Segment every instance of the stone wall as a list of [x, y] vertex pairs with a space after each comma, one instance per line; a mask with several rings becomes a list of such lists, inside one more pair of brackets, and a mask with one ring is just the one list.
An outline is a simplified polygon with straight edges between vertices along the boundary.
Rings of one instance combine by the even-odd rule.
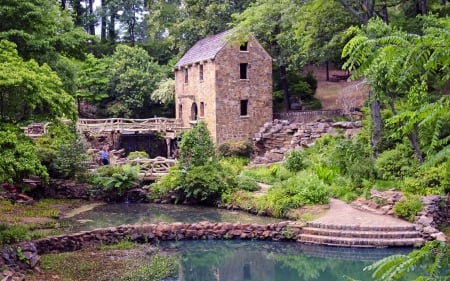
[[171, 240], [214, 239], [244, 239], [267, 240], [279, 241], [282, 240], [295, 240], [297, 236], [301, 231], [302, 226], [294, 222], [283, 222], [265, 225], [232, 223], [222, 223], [202, 222], [189, 224], [180, 222], [176, 223], [166, 223], [139, 225], [124, 225], [120, 226], [81, 232], [73, 234], [64, 235], [49, 237], [33, 241], [39, 254], [43, 254], [53, 252], [75, 251], [89, 246], [103, 244], [111, 244], [116, 243], [123, 239], [128, 238], [132, 241], [142, 243]]
[[344, 136], [349, 137], [355, 135], [359, 130], [361, 126], [361, 122], [334, 122], [328, 121], [306, 122], [293, 122], [286, 120], [274, 120], [271, 122], [267, 122], [253, 138], [255, 149], [255, 156], [253, 160], [254, 164], [265, 163], [271, 163], [281, 161], [288, 150], [293, 149], [301, 149], [307, 147], [312, 146], [317, 138], [329, 134], [333, 135], [337, 134], [340, 129], [343, 132]]

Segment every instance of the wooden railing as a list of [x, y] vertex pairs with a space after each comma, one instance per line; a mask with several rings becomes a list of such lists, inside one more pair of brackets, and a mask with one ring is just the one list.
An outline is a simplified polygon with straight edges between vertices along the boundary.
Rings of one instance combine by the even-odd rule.
[[181, 121], [177, 119], [165, 118], [132, 119], [120, 118], [109, 118], [107, 119], [79, 119], [77, 123], [77, 127], [79, 131], [84, 132], [90, 131], [93, 132], [111, 132], [115, 131], [122, 132], [138, 132], [161, 131], [159, 132], [171, 131], [178, 132], [184, 129], [181, 124]]
[[140, 159], [128, 160], [124, 163], [132, 165], [139, 165], [140, 169], [139, 176], [141, 179], [148, 180], [154, 180], [168, 173], [170, 168], [176, 164], [176, 160], [158, 156], [158, 157], [151, 159]]

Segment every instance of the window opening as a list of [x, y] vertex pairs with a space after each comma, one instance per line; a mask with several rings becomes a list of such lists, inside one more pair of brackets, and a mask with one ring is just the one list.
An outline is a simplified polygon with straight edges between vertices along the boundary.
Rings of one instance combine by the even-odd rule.
[[200, 117], [204, 117], [204, 102], [200, 102]]
[[247, 116], [248, 114], [248, 100], [241, 100], [240, 103], [240, 115], [243, 116]]
[[199, 80], [202, 81], [204, 80], [203, 75], [203, 65], [199, 65]]
[[191, 111], [191, 120], [195, 121], [196, 119], [197, 121], [198, 115], [198, 111], [196, 103], [195, 102], [192, 104]]
[[187, 85], [188, 81], [188, 70], [186, 67], [184, 70], [184, 83], [186, 83]]
[[240, 51], [248, 51], [248, 42], [244, 42], [246, 43], [242, 43], [240, 46]]
[[249, 79], [247, 78], [247, 74], [248, 64], [246, 63], [241, 63], [240, 66], [240, 79]]
[[183, 105], [179, 104], [178, 109], [178, 119], [182, 119], [182, 106]]

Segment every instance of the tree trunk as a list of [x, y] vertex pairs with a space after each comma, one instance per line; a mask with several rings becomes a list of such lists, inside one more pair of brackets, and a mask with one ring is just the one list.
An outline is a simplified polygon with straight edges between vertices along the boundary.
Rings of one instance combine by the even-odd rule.
[[109, 26], [108, 27], [108, 35], [109, 39], [111, 42], [115, 42], [116, 37], [115, 26], [116, 12], [114, 7], [114, 10], [111, 10]]
[[384, 2], [384, 4], [381, 8], [381, 17], [383, 21], [387, 24], [389, 24], [388, 12], [386, 4]]
[[288, 111], [290, 110], [290, 97], [288, 87], [287, 74], [286, 69], [286, 65], [282, 64], [284, 65], [280, 65], [280, 80], [284, 95], [285, 110]]
[[101, 41], [104, 42], [106, 41], [106, 36], [107, 24], [106, 11], [105, 13], [106, 7], [106, 0], [101, 0], [101, 8], [102, 12], [101, 17]]
[[326, 81], [329, 81], [329, 61], [326, 61]]
[[413, 131], [408, 137], [410, 141], [412, 146], [415, 153], [416, 158], [420, 164], [421, 162], [422, 164], [423, 160], [422, 153], [417, 139], [418, 133], [418, 128], [416, 124]]
[[419, 0], [419, 6], [421, 15], [426, 15], [427, 13], [427, 1], [425, 0]]
[[89, 0], [88, 3], [87, 12], [88, 22], [87, 20], [88, 28], [88, 33], [92, 35], [95, 35], [95, 24], [93, 18], [94, 20], [94, 11], [93, 6], [94, 0]]
[[378, 144], [381, 139], [382, 124], [381, 113], [381, 107], [380, 102], [379, 100], [375, 98], [375, 94], [371, 89], [369, 92], [369, 100], [371, 100], [370, 106], [372, 123], [373, 126], [372, 131], [372, 140], [371, 138], [372, 154], [373, 158], [376, 159], [378, 154]]
[[61, 0], [61, 9], [64, 10], [68, 7], [65, 5], [67, 5], [66, 1], [67, 3], [67, 0]]

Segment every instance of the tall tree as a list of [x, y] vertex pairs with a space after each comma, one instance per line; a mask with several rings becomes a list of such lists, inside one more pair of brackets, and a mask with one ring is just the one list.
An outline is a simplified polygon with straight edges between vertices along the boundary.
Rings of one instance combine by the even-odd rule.
[[[438, 99], [445, 91], [445, 85], [449, 80], [450, 60], [447, 43], [450, 39], [448, 32], [450, 25], [448, 18], [438, 19], [431, 17], [426, 17], [422, 19], [425, 27], [421, 30], [422, 35], [410, 34], [395, 29], [379, 21], [373, 20], [350, 40], [343, 50], [343, 56], [348, 58], [345, 67], [355, 70], [354, 77], [364, 76], [368, 79], [376, 100], [390, 104], [393, 113], [397, 114], [391, 99], [407, 98], [408, 109], [389, 121], [395, 124], [403, 136], [408, 137], [419, 161], [423, 160], [420, 144], [423, 147], [450, 151], [450, 137], [442, 132], [441, 127], [442, 121], [449, 117], [440, 110], [435, 110], [440, 114], [433, 114], [433, 119], [423, 115], [423, 111], [429, 113], [430, 108], [440, 108], [449, 101], [444, 98]], [[430, 132], [424, 128], [429, 127], [431, 123], [424, 120], [432, 121], [434, 128], [432, 143], [426, 135]], [[428, 132], [424, 135], [420, 135], [420, 132]], [[378, 122], [382, 120], [371, 120]], [[374, 146], [374, 151], [378, 150]]]
[[156, 89], [156, 83], [160, 81], [161, 77], [161, 72], [160, 68], [148, 54], [144, 49], [137, 47], [131, 47], [123, 45], [119, 45], [111, 58], [109, 77], [109, 88], [110, 96], [130, 110], [130, 112], [125, 112], [124, 114], [137, 117], [143, 109], [145, 104], [149, 105], [151, 93]]

